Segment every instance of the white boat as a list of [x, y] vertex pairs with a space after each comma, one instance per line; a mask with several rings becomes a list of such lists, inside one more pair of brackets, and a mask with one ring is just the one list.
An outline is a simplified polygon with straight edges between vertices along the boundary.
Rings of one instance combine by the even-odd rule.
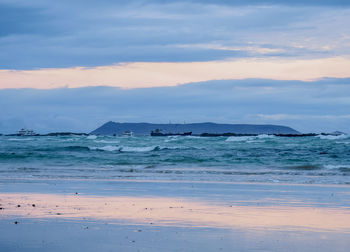
[[129, 130], [125, 131], [124, 131], [122, 135], [125, 136], [132, 136], [130, 137], [134, 136], [133, 132]]
[[22, 128], [22, 129], [18, 131], [17, 135], [24, 136], [31, 136], [38, 135], [32, 130], [26, 129]]

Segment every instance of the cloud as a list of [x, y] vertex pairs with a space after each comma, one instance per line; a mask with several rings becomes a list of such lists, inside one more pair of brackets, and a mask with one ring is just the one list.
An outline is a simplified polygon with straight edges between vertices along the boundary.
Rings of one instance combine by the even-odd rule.
[[337, 120], [341, 119], [350, 120], [350, 114], [342, 115], [310, 115], [282, 114], [258, 114], [259, 117], [264, 119], [271, 120], [279, 121], [284, 120], [303, 120], [313, 118], [311, 119], [330, 120]]
[[350, 5], [344, 1], [180, 1], [98, 1], [53, 1], [0, 0], [0, 69], [17, 69], [62, 68], [82, 66], [90, 67], [108, 65], [124, 62], [185, 62], [225, 60], [233, 58], [252, 57], [289, 57], [306, 59], [342, 56], [350, 54], [350, 29], [347, 25], [350, 21]]
[[36, 89], [6, 89], [0, 90], [0, 108], [7, 108], [0, 113], [0, 133], [12, 133], [23, 127], [32, 128], [41, 133], [53, 131], [91, 131], [107, 121], [168, 123], [170, 119], [174, 123], [211, 121], [225, 123], [281, 124], [290, 126], [302, 132], [329, 131], [339, 130], [349, 132], [350, 119], [349, 115], [350, 107], [350, 79], [327, 79], [311, 82], [251, 79], [243, 80], [210, 81], [171, 87], [128, 89], [105, 87], [69, 88], [40, 90]]
[[[345, 0], [296, 0], [292, 1], [286, 0], [191, 0], [194, 2], [208, 3], [213, 4], [234, 5], [281, 5], [302, 6], [346, 6], [350, 5], [349, 1]], [[170, 0], [167, 2], [172, 2], [175, 0]]]
[[65, 87], [104, 86], [112, 86], [130, 89], [131, 88], [167, 86], [173, 86], [187, 83], [213, 80], [220, 79], [240, 79], [253, 78], [283, 80], [299, 80], [308, 81], [328, 77], [341, 78], [350, 77], [350, 59], [346, 58], [328, 58], [324, 59], [298, 60], [283, 60], [243, 59], [228, 61], [190, 62], [183, 62], [175, 63], [171, 62], [159, 63], [140, 62], [110, 66], [87, 68], [80, 67], [76, 68], [49, 69], [13, 71], [9, 70], [0, 70], [0, 88], [37, 88], [41, 89]]

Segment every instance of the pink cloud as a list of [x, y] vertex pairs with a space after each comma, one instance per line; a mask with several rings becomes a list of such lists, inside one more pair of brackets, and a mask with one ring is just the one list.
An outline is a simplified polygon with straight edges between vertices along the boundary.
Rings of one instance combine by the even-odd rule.
[[140, 62], [90, 68], [79, 67], [71, 68], [58, 68], [31, 70], [0, 70], [0, 88], [31, 88], [46, 89], [63, 87], [108, 86], [118, 87], [127, 89], [132, 88], [166, 86], [173, 86], [187, 83], [213, 80], [258, 78], [280, 80], [296, 80], [309, 81], [327, 77], [338, 78], [343, 78], [350, 77], [350, 59], [343, 57], [301, 60], [292, 59], [288, 60], [268, 59], [243, 59], [227, 61], [189, 62], [172, 63], [168, 62], [162, 63]]

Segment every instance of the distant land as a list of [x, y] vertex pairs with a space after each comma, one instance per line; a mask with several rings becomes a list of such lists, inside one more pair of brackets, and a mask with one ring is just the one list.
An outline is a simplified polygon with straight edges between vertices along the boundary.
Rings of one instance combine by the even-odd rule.
[[200, 123], [178, 124], [164, 124], [142, 123], [125, 123], [113, 122], [111, 121], [104, 124], [90, 133], [96, 135], [122, 135], [126, 131], [132, 131], [136, 135], [150, 135], [151, 130], [159, 129], [166, 133], [175, 133], [192, 132], [193, 135], [199, 135], [204, 133], [215, 134], [233, 133], [236, 134], [299, 134], [301, 133], [291, 128], [286, 126], [276, 125], [263, 125], [241, 124], [219, 124], [210, 122]]

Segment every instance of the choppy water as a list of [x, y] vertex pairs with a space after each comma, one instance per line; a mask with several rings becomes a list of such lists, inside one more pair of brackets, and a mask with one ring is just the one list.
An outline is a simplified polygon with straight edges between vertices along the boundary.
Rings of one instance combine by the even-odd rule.
[[179, 136], [171, 137], [112, 137], [92, 136], [54, 137], [16, 137], [0, 136], [0, 178], [42, 178], [67, 179], [71, 178], [88, 179], [153, 179], [201, 181], [298, 183], [333, 184], [350, 184], [350, 136], [334, 136], [287, 138], [262, 135], [255, 137], [183, 137]]

